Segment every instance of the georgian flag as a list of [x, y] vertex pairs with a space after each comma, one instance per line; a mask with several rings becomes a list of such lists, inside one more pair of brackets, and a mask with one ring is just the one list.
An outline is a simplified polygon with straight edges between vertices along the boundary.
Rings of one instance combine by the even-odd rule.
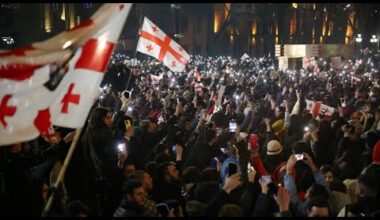
[[306, 110], [309, 110], [313, 117], [316, 117], [321, 114], [327, 116], [332, 116], [335, 110], [335, 108], [322, 104], [322, 102], [316, 102], [309, 100], [306, 99]]
[[184, 49], [167, 35], [159, 28], [147, 18], [145, 16], [142, 28], [140, 32], [140, 36], [137, 47], [137, 51], [146, 54], [155, 58], [164, 63], [171, 71], [176, 72], [180, 72], [184, 71], [186, 65], [189, 61], [190, 57]]
[[309, 66], [316, 66], [316, 61], [314, 57], [306, 58], [305, 56], [303, 59], [303, 63], [302, 67], [305, 69]]
[[41, 135], [47, 136], [52, 125], [73, 128], [82, 127], [90, 110], [99, 92], [98, 88], [102, 79], [115, 45], [118, 39], [132, 5], [120, 3], [118, 4], [105, 4], [89, 19], [69, 30], [63, 32], [45, 41], [35, 43], [19, 49], [0, 53], [0, 146], [31, 140]]

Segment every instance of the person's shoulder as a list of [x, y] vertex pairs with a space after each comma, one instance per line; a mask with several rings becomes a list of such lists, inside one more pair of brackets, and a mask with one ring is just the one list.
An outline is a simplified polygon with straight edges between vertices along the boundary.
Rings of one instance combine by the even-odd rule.
[[118, 206], [114, 213], [113, 217], [126, 217], [127, 215], [127, 211], [124, 207], [120, 206]]

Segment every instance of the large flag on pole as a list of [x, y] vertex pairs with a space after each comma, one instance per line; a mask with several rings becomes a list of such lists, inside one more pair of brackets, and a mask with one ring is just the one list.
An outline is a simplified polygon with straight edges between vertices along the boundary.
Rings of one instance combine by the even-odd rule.
[[34, 43], [22, 48], [0, 53], [0, 146], [30, 140], [47, 133], [51, 125], [73, 128], [78, 128], [83, 126], [90, 109], [99, 93], [99, 87], [110, 58], [130, 10], [132, 4], [118, 3], [120, 4], [105, 4], [87, 20], [73, 28], [63, 32], [45, 41]]
[[184, 49], [177, 43], [173, 40], [147, 18], [145, 16], [142, 28], [140, 32], [140, 36], [137, 47], [137, 51], [148, 55], [154, 57], [165, 64], [171, 71], [176, 72], [182, 72], [189, 61], [190, 57]]

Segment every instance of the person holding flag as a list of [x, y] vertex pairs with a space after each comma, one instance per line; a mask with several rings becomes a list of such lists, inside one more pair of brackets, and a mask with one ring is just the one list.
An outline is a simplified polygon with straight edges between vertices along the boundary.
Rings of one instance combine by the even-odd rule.
[[[5, 146], [34, 139], [40, 135], [47, 136], [52, 125], [70, 128], [77, 128], [76, 134], [53, 188], [54, 189], [61, 183], [72, 156], [89, 112], [99, 94], [99, 86], [102, 80], [111, 55], [133, 4], [119, 3], [117, 4], [105, 4], [93, 15], [88, 20], [45, 41], [33, 43], [27, 46], [10, 51], [0, 52], [0, 146]], [[46, 203], [43, 215], [47, 216], [53, 202], [54, 190]], [[91, 149], [83, 149], [93, 162], [100, 153], [91, 151]], [[97, 202], [93, 201], [87, 204], [92, 210], [96, 209], [92, 204]], [[96, 169], [96, 163], [92, 163], [91, 169]]]

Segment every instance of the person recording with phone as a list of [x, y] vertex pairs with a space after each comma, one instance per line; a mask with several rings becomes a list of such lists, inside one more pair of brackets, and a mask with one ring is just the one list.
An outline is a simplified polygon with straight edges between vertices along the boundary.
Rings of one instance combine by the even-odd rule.
[[[328, 200], [331, 193], [325, 181], [324, 175], [316, 165], [308, 153], [303, 152], [302, 154], [303, 156], [302, 161], [300, 156], [296, 157], [293, 153], [289, 158], [287, 162], [287, 169], [286, 174], [284, 178], [284, 183], [285, 189], [289, 192], [291, 200], [291, 206], [294, 207], [295, 212], [295, 216], [306, 216], [308, 213], [308, 204], [311, 199], [318, 196], [322, 196], [324, 200]], [[299, 200], [298, 193], [295, 177], [296, 171], [296, 163], [299, 161], [307, 165], [310, 169], [314, 177], [315, 183], [307, 189], [305, 197], [306, 201]], [[297, 154], [301, 154], [298, 151]]]
[[143, 184], [140, 180], [136, 179], [131, 179], [126, 181], [123, 187], [123, 198], [113, 215], [113, 217], [144, 217], [146, 213], [145, 210], [144, 206], [145, 198], [145, 191], [143, 185]]
[[[311, 151], [311, 156], [316, 159], [314, 159], [316, 164], [319, 166], [326, 164], [331, 164], [333, 159], [331, 156], [333, 153], [333, 149], [329, 146], [331, 145], [327, 139], [328, 139], [328, 134], [320, 135], [325, 131], [321, 131], [321, 126], [325, 126], [321, 123], [324, 123], [313, 120], [304, 127], [304, 139], [308, 147]], [[329, 128], [322, 127], [326, 130]]]

